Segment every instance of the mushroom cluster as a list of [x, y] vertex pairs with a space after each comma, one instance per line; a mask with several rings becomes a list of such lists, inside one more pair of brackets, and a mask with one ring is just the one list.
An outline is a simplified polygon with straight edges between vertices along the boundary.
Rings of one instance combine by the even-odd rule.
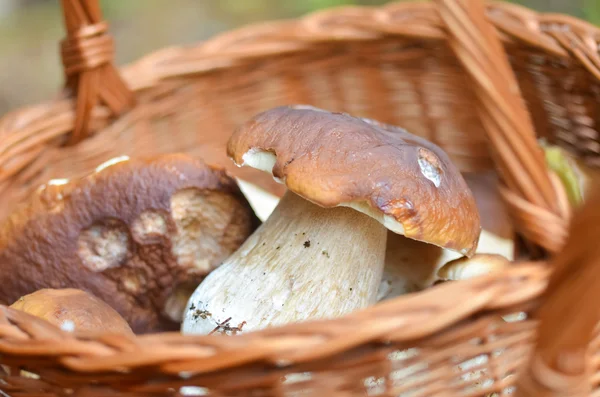
[[[504, 211], [498, 197], [489, 194], [494, 181], [487, 176], [462, 174], [443, 150], [431, 142], [395, 126], [303, 105], [278, 107], [262, 112], [241, 125], [228, 140], [227, 154], [235, 165], [268, 173], [284, 190], [280, 198], [188, 155], [177, 154], [131, 159], [125, 156], [101, 164], [93, 173], [74, 180], [52, 180], [40, 188], [0, 226], [0, 302], [7, 304], [19, 299], [12, 307], [51, 311], [52, 302], [85, 294], [113, 308], [134, 333], [176, 330], [193, 334], [235, 334], [309, 319], [338, 317], [384, 300], [428, 287], [438, 280], [458, 280], [508, 265], [512, 252], [512, 233], [505, 217], [480, 217], [480, 213]], [[46, 296], [50, 306], [41, 304]]]
[[[237, 129], [228, 142], [228, 154], [238, 166], [249, 166], [272, 174], [273, 178], [287, 188], [271, 214], [238, 249], [202, 281], [189, 299], [181, 329], [183, 333], [208, 334], [216, 332], [230, 334], [314, 318], [336, 317], [376, 303], [385, 266], [406, 266], [417, 268], [422, 262], [411, 247], [413, 243], [426, 247], [434, 246], [469, 258], [475, 253], [481, 229], [479, 215], [474, 197], [459, 171], [439, 147], [402, 129], [367, 119], [356, 118], [344, 113], [332, 113], [306, 106], [286, 106], [268, 110], [253, 117]], [[389, 232], [405, 237], [395, 241], [394, 253], [386, 258]]]
[[54, 180], [41, 187], [0, 226], [0, 303], [9, 304], [20, 297], [41, 289], [77, 288], [98, 297], [116, 310], [136, 333], [175, 330], [179, 328], [185, 305], [197, 284], [242, 244], [260, 223], [235, 181], [222, 170], [211, 167], [202, 161], [183, 154], [171, 154], [148, 158], [117, 158], [101, 165], [92, 173], [75, 180]]

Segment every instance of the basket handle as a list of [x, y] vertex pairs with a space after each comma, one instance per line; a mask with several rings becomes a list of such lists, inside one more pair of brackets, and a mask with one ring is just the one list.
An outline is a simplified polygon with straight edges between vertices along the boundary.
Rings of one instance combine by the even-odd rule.
[[116, 117], [133, 106], [135, 101], [134, 96], [119, 75], [113, 63], [114, 53], [114, 45], [112, 37], [108, 33], [108, 25], [103, 19], [98, 0], [62, 0], [62, 7], [66, 32], [66, 37], [61, 43], [61, 54], [65, 78], [66, 93], [76, 98], [74, 127], [67, 141], [66, 145], [75, 145], [90, 135], [91, 114], [94, 107], [100, 103], [105, 104]]
[[479, 100], [480, 112], [490, 144], [490, 150], [499, 171], [502, 183], [501, 190], [512, 217], [523, 236], [544, 249], [554, 257], [550, 261], [552, 273], [539, 310], [534, 314], [539, 320], [537, 339], [529, 364], [519, 378], [517, 392], [521, 396], [587, 396], [589, 391], [588, 349], [600, 317], [597, 303], [600, 299], [600, 205], [600, 189], [590, 195], [587, 202], [572, 220], [569, 211], [559, 205], [564, 191], [560, 184], [554, 182], [546, 167], [541, 150], [537, 144], [532, 122], [527, 112], [514, 75], [496, 32], [486, 17], [484, 3], [479, 0], [436, 0], [441, 18], [450, 32], [450, 45], [475, 83], [475, 91]]
[[591, 375], [590, 345], [595, 336], [600, 319], [600, 254], [600, 205], [600, 187], [595, 187], [583, 207], [575, 213], [569, 228], [569, 236], [563, 250], [550, 261], [553, 270], [540, 307], [534, 315], [539, 321], [537, 332], [537, 340], [530, 360], [517, 382], [517, 397], [544, 396], [591, 396]]
[[498, 170], [501, 181], [500, 190], [517, 230], [525, 239], [551, 254], [557, 252], [562, 246], [566, 237], [566, 229], [570, 215], [568, 207], [559, 205], [564, 202], [564, 188], [553, 180], [548, 171], [542, 150], [537, 142], [532, 121], [526, 107], [517, 82], [497, 32], [486, 16], [484, 2], [480, 0], [435, 0], [443, 23], [448, 31], [448, 43], [475, 84], [474, 89], [479, 105], [479, 112], [489, 144], [489, 150]]

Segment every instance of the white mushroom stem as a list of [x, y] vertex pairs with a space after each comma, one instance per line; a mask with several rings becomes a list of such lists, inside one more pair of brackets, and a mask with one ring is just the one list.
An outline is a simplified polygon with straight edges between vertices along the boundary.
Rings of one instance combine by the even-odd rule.
[[379, 291], [378, 300], [385, 300], [423, 289], [434, 281], [436, 272], [442, 265], [451, 260], [461, 257], [461, 254], [430, 244], [411, 239], [401, 235], [389, 232], [383, 277]]
[[[448, 263], [461, 258], [467, 259], [457, 252], [430, 244], [406, 238], [402, 235], [389, 232], [383, 277], [379, 293], [378, 300], [385, 300], [392, 299], [398, 296], [428, 288], [439, 278], [438, 270]], [[479, 258], [481, 254], [500, 256], [509, 260], [513, 260], [513, 241], [501, 237], [482, 229], [475, 257]], [[471, 265], [470, 271], [475, 271]]]
[[190, 334], [231, 333], [251, 331], [271, 326], [317, 318], [333, 318], [375, 304], [383, 270], [387, 233], [387, 229], [375, 219], [350, 208], [322, 208], [288, 191], [280, 201], [271, 215], [238, 250], [200, 284], [189, 300], [183, 319], [182, 332]]
[[237, 178], [237, 182], [240, 189], [246, 198], [260, 220], [264, 222], [270, 215], [277, 205], [280, 198], [253, 184], [241, 179]]

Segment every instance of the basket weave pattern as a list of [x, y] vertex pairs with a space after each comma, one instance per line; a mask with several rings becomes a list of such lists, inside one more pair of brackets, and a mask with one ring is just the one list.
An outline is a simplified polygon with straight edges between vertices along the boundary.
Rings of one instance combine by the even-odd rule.
[[[0, 219], [20, 200], [47, 179], [79, 177], [102, 162], [125, 152], [131, 156], [184, 151], [224, 166], [236, 176], [250, 179], [280, 195], [281, 187], [261, 173], [236, 168], [225, 155], [224, 145], [235, 127], [258, 112], [282, 104], [303, 103], [399, 125], [440, 145], [464, 173], [495, 169], [502, 178], [501, 191], [516, 229], [524, 240], [530, 257], [547, 259], [520, 263], [507, 271], [392, 300], [340, 319], [291, 325], [232, 338], [183, 336], [175, 334], [145, 335], [131, 339], [109, 335], [72, 335], [4, 306], [0, 307], [0, 362], [6, 372], [0, 388], [13, 395], [65, 395], [75, 390], [77, 395], [176, 395], [180, 386], [201, 385], [217, 395], [281, 395], [296, 392], [303, 395], [420, 395], [483, 396], [519, 383], [521, 396], [544, 390], [545, 395], [587, 394], [598, 385], [598, 359], [590, 360], [587, 351], [598, 357], [599, 338], [593, 338], [598, 314], [584, 304], [600, 298], [593, 288], [600, 210], [589, 206], [573, 220], [561, 187], [548, 172], [535, 139], [541, 137], [565, 146], [592, 165], [598, 165], [600, 148], [597, 126], [600, 115], [600, 30], [584, 22], [561, 15], [542, 15], [514, 5], [463, 0], [392, 4], [376, 8], [346, 7], [323, 11], [295, 21], [273, 22], [233, 31], [192, 47], [167, 47], [117, 71], [112, 65], [112, 43], [96, 1], [62, 0], [68, 35], [62, 46], [66, 90], [61, 98], [14, 112], [0, 119]], [[501, 315], [528, 312], [528, 319], [507, 323]], [[17, 368], [22, 365], [41, 379], [23, 376]]]

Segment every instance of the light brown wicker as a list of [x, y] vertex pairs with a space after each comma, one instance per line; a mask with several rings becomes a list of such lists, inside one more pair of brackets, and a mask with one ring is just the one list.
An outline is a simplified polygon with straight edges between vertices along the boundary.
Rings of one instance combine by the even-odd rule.
[[[506, 3], [484, 3], [473, 0], [438, 0], [434, 2], [401, 2], [375, 8], [343, 7], [312, 14], [298, 20], [267, 23], [236, 30], [191, 47], [163, 49], [117, 71], [111, 64], [113, 45], [96, 0], [62, 0], [68, 35], [62, 46], [67, 88], [60, 98], [8, 114], [0, 120], [0, 217], [46, 179], [78, 176], [114, 156], [186, 151], [227, 167], [234, 174], [281, 194], [280, 187], [259, 173], [236, 168], [225, 156], [224, 144], [236, 125], [262, 110], [283, 104], [302, 103], [400, 125], [439, 144], [463, 171], [475, 172], [496, 169], [502, 178], [501, 191], [524, 247], [520, 253], [526, 258], [504, 272], [457, 283], [442, 284], [426, 291], [394, 299], [340, 319], [296, 324], [233, 337], [162, 334], [128, 337], [111, 335], [75, 335], [58, 330], [47, 323], [1, 305], [0, 309], [0, 361], [3, 371], [0, 389], [13, 396], [177, 395], [203, 392], [218, 396], [324, 395], [331, 396], [483, 396], [517, 387], [517, 395], [572, 396], [600, 395], [599, 340], [597, 333], [600, 253], [600, 192], [572, 217], [562, 190], [546, 168], [535, 136], [558, 143], [593, 165], [599, 164], [600, 72], [600, 29], [565, 15], [544, 15]], [[528, 319], [507, 323], [499, 315], [526, 312]], [[207, 389], [179, 389], [184, 386], [199, 386]]]

